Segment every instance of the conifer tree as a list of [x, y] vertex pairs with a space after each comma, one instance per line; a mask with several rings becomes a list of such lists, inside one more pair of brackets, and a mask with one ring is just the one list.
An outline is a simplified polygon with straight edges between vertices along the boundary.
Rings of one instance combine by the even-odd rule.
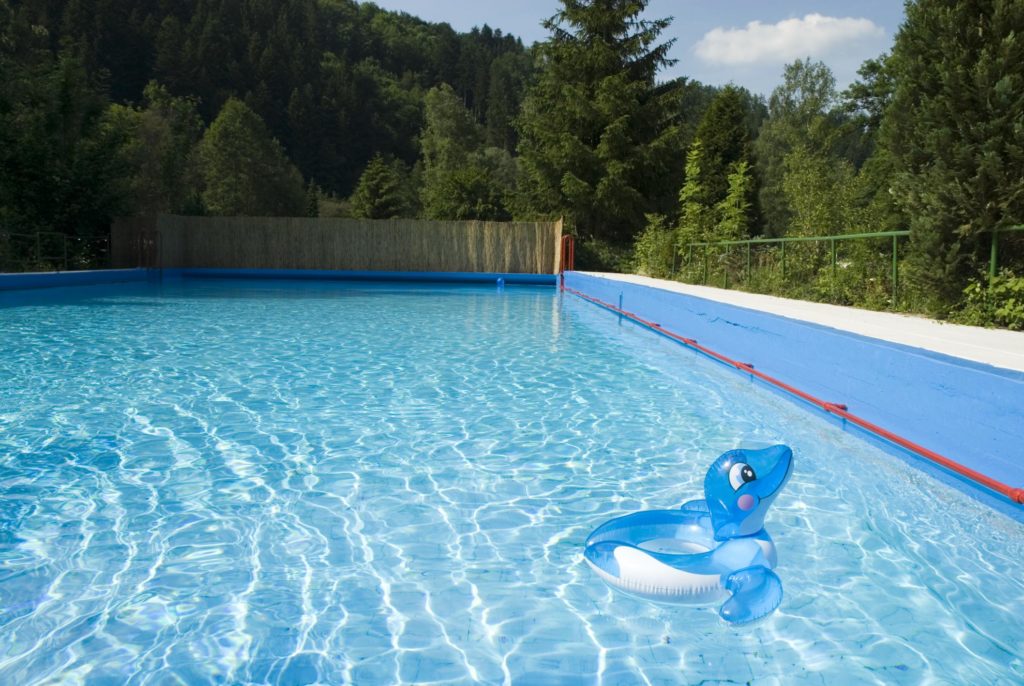
[[[881, 126], [880, 144], [893, 163], [892, 192], [908, 216], [911, 235], [912, 278], [918, 295], [932, 312], [943, 314], [956, 302], [967, 280], [981, 270], [991, 241], [987, 230], [1024, 222], [1024, 40], [1024, 4], [1018, 0], [965, 0], [955, 3], [932, 0], [917, 0], [906, 5], [906, 20], [897, 35], [889, 64], [897, 86]], [[1009, 240], [1003, 258], [1014, 259]]]
[[729, 191], [729, 176], [734, 172], [736, 163], [748, 160], [750, 141], [747, 126], [748, 114], [740, 88], [727, 84], [714, 98], [698, 126], [696, 133], [702, 144], [701, 182], [707, 194], [707, 202], [714, 204], [721, 202]]
[[539, 47], [540, 74], [527, 95], [519, 121], [522, 214], [567, 217], [580, 235], [625, 245], [644, 226], [644, 214], [671, 204], [679, 179], [675, 163], [679, 156], [678, 131], [672, 119], [679, 112], [680, 82], [659, 85], [655, 80], [659, 69], [672, 63], [667, 54], [672, 42], [656, 42], [670, 19], [641, 20], [648, 0], [563, 0], [561, 10], [544, 24], [552, 36]]
[[358, 218], [374, 219], [411, 218], [416, 215], [415, 191], [412, 187], [409, 172], [399, 160], [386, 158], [378, 154], [368, 164], [362, 175], [350, 201], [352, 215]]

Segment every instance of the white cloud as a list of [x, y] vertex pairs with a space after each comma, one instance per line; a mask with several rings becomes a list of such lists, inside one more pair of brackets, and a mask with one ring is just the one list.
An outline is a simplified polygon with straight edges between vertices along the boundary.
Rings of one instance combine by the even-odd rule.
[[814, 13], [801, 18], [786, 19], [774, 24], [765, 24], [759, 21], [752, 21], [743, 28], [715, 28], [704, 35], [694, 48], [697, 56], [705, 62], [726, 65], [752, 64], [763, 61], [787, 61], [807, 56], [819, 58], [838, 48], [849, 47], [853, 44], [885, 37], [885, 29], [864, 18], [837, 18]]

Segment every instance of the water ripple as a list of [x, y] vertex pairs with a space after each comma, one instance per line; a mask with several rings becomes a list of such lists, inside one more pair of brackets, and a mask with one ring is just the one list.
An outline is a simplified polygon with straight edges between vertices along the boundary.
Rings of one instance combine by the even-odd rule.
[[[646, 684], [709, 683], [814, 684], [1020, 683], [1024, 676], [1024, 533], [1019, 525], [737, 376], [586, 303], [541, 289], [420, 288], [303, 283], [196, 282], [6, 296], [0, 309], [0, 684], [26, 684]], [[610, 591], [582, 564], [581, 543], [600, 521], [641, 508], [674, 507], [699, 493], [706, 463], [734, 445], [778, 441], [795, 447], [797, 471], [769, 517], [787, 595], [778, 613], [760, 626], [737, 630], [722, 625], [713, 608], [681, 609], [644, 603]]]

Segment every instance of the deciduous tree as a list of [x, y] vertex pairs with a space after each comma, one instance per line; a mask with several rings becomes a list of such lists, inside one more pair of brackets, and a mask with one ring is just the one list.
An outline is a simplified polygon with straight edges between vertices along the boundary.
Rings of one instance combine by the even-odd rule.
[[204, 182], [203, 201], [209, 213], [225, 215], [268, 216], [304, 216], [306, 208], [304, 186], [302, 176], [286, 157], [279, 143], [273, 138], [260, 118], [239, 99], [229, 99], [204, 135], [199, 152]]

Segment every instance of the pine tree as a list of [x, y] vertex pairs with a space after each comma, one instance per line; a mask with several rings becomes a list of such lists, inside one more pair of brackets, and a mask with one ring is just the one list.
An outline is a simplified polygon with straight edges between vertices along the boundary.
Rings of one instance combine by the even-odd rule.
[[[919, 299], [934, 313], [943, 314], [957, 301], [966, 282], [981, 270], [990, 244], [990, 229], [1024, 222], [1024, 51], [1024, 4], [1018, 0], [967, 0], [956, 3], [933, 0], [920, 0], [906, 4], [906, 20], [896, 37], [889, 65], [897, 85], [891, 103], [886, 109], [880, 132], [880, 144], [893, 163], [892, 193], [910, 219], [912, 281]], [[1023, 257], [1005, 250], [1003, 257], [1009, 261]]]
[[212, 214], [255, 216], [302, 216], [306, 214], [305, 192], [301, 175], [286, 157], [280, 145], [270, 134], [262, 120], [240, 100], [232, 98], [224, 106], [205, 134], [200, 144], [199, 153], [205, 186], [203, 201]]
[[641, 20], [648, 1], [563, 0], [561, 10], [544, 24], [552, 35], [539, 49], [540, 72], [525, 101], [519, 118], [522, 214], [567, 217], [580, 235], [624, 245], [644, 226], [644, 214], [670, 205], [679, 182], [674, 163], [679, 154], [678, 130], [671, 118], [679, 112], [680, 83], [656, 84], [658, 70], [673, 62], [667, 56], [672, 41], [657, 44], [658, 36], [669, 24], [670, 19]]
[[312, 218], [317, 218], [320, 214], [320, 188], [312, 181], [307, 185], [305, 194], [306, 212], [306, 216]]
[[728, 85], [719, 92], [706, 111], [695, 133], [702, 143], [701, 182], [707, 193], [707, 201], [715, 205], [724, 199], [729, 190], [729, 177], [737, 163], [747, 161], [750, 155], [750, 142], [747, 125], [748, 114], [742, 93], [736, 86]]
[[409, 218], [416, 216], [416, 193], [412, 185], [409, 172], [399, 160], [387, 159], [381, 155], [376, 155], [366, 167], [350, 200], [350, 211], [354, 217], [372, 219]]

